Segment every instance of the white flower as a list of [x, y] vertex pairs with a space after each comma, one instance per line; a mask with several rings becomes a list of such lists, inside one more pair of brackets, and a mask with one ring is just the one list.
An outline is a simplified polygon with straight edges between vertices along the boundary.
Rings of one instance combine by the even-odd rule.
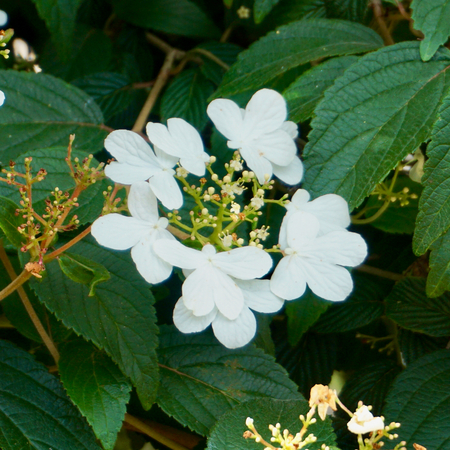
[[242, 171], [243, 167], [241, 161], [237, 160], [233, 160], [231, 161], [230, 162], [230, 167], [234, 169], [236, 171]]
[[4, 95], [3, 91], [0, 90], [0, 106], [2, 106], [5, 100], [5, 93]]
[[286, 234], [286, 246], [280, 246], [285, 255], [277, 266], [271, 280], [271, 289], [277, 295], [287, 300], [292, 300], [300, 297], [308, 285], [315, 294], [327, 300], [338, 301], [344, 300], [351, 293], [353, 286], [352, 279], [347, 269], [341, 266], [357, 266], [365, 259], [367, 252], [367, 245], [360, 235], [343, 229], [320, 235], [320, 221], [312, 214], [302, 211], [298, 211], [288, 219]]
[[320, 221], [320, 228], [319, 235], [347, 228], [351, 224], [347, 201], [340, 196], [335, 194], [326, 194], [310, 202], [310, 195], [305, 189], [298, 189], [295, 193], [290, 202], [286, 206], [287, 212], [284, 217], [280, 229], [279, 242], [282, 248], [287, 247], [286, 236], [286, 230], [289, 219], [296, 211], [304, 211], [314, 215]]
[[262, 89], [255, 93], [244, 110], [231, 100], [219, 99], [212, 101], [207, 108], [207, 113], [220, 133], [230, 140], [227, 144], [229, 148], [239, 149], [241, 155], [249, 167], [256, 175], [261, 184], [265, 182], [265, 174], [271, 178], [273, 173], [288, 184], [296, 184], [300, 182], [303, 172], [303, 167], [301, 161], [296, 155], [297, 149], [293, 140], [297, 135], [297, 126], [292, 122], [286, 122], [287, 112], [286, 103], [282, 95], [271, 89]]
[[205, 245], [201, 251], [186, 247], [177, 241], [160, 240], [154, 243], [154, 249], [157, 255], [172, 265], [185, 269], [195, 269], [187, 277], [182, 286], [183, 304], [196, 316], [204, 316], [210, 314], [216, 307], [228, 320], [235, 320], [240, 314], [244, 306], [244, 299], [242, 291], [231, 277], [243, 280], [249, 280], [263, 276], [269, 271], [272, 265], [272, 259], [267, 253], [260, 249], [252, 247], [242, 247], [223, 252], [217, 254], [213, 245], [209, 244]]
[[210, 157], [204, 150], [203, 143], [199, 133], [194, 127], [184, 120], [179, 118], [172, 118], [167, 120], [167, 127], [159, 123], [148, 123], [146, 128], [147, 134], [151, 142], [156, 146], [160, 148], [166, 153], [175, 157], [180, 158], [180, 164], [188, 171], [198, 176], [203, 176], [206, 169], [205, 163], [210, 162]]
[[262, 198], [258, 197], [253, 197], [250, 203], [252, 207], [256, 210], [258, 210], [264, 206], [264, 201]]
[[172, 266], [157, 256], [153, 250], [153, 243], [159, 239], [170, 240], [175, 240], [171, 233], [166, 230], [168, 219], [158, 217], [157, 201], [148, 183], [140, 181], [131, 186], [128, 198], [128, 207], [132, 216], [125, 216], [114, 213], [98, 218], [92, 225], [91, 233], [100, 245], [117, 250], [124, 250], [132, 248], [131, 255], [139, 272], [147, 282], [154, 284], [160, 283], [169, 277], [172, 271]]
[[270, 290], [270, 282], [267, 280], [253, 280], [245, 281], [234, 279], [233, 280], [242, 291], [244, 299], [244, 305], [239, 314], [233, 321], [224, 316], [216, 306], [209, 314], [202, 316], [196, 316], [191, 310], [186, 307], [183, 297], [179, 299], [175, 307], [173, 318], [176, 326], [182, 333], [191, 333], [203, 331], [208, 326], [212, 324], [213, 331], [218, 340], [224, 345], [229, 348], [237, 348], [246, 345], [254, 336], [256, 332], [256, 320], [251, 309], [259, 312], [268, 313], [272, 313], [278, 311], [283, 305], [284, 301], [275, 295]]
[[239, 214], [241, 206], [237, 203], [236, 202], [232, 202], [231, 205], [230, 212], [235, 214]]
[[126, 130], [117, 130], [109, 134], [105, 141], [105, 147], [114, 157], [118, 161], [114, 161], [105, 167], [105, 174], [115, 182], [128, 185], [141, 181], [149, 180], [150, 187], [158, 199], [169, 209], [177, 209], [181, 207], [183, 203], [183, 197], [177, 182], [174, 178], [175, 172], [172, 168], [176, 165], [179, 159], [166, 154], [155, 146], [155, 152], [154, 154], [150, 145], [140, 136], [136, 133]]
[[350, 432], [357, 434], [362, 434], [385, 429], [384, 421], [382, 417], [374, 417], [366, 405], [361, 405], [356, 411], [354, 415], [348, 423], [347, 426]]

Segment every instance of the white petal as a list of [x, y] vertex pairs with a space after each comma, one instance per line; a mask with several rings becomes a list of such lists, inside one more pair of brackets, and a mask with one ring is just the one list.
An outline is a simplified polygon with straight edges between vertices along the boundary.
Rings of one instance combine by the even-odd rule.
[[[204, 175], [206, 170], [205, 159], [201, 154], [199, 157], [193, 158], [187, 158], [181, 157], [180, 162], [181, 166], [191, 173], [198, 176], [202, 176]], [[209, 156], [208, 159], [209, 161]]]
[[310, 194], [304, 189], [298, 189], [295, 193], [291, 199], [291, 203], [289, 203], [286, 207], [289, 211], [291, 208], [296, 209], [301, 209], [310, 199]]
[[284, 130], [276, 130], [274, 131], [260, 136], [252, 141], [252, 145], [254, 145], [258, 153], [262, 153], [270, 162], [283, 166], [285, 166], [291, 163], [295, 157], [297, 152], [297, 148], [294, 142]]
[[165, 207], [172, 210], [181, 208], [183, 201], [183, 197], [179, 185], [173, 176], [175, 172], [171, 169], [165, 169], [149, 179], [149, 185], [153, 192]]
[[280, 128], [285, 120], [287, 115], [287, 111], [286, 102], [280, 93], [270, 89], [261, 89], [254, 94], [246, 106], [244, 121], [245, 138], [255, 139], [263, 134], [268, 133]]
[[209, 314], [202, 316], [195, 316], [191, 310], [187, 309], [183, 302], [183, 298], [181, 297], [176, 304], [173, 313], [173, 320], [176, 327], [183, 333], [190, 333], [201, 332], [211, 324], [212, 320], [216, 317], [217, 311], [216, 307]]
[[235, 102], [227, 99], [216, 99], [210, 103], [207, 109], [207, 114], [213, 122], [218, 131], [228, 139], [233, 140], [240, 140], [243, 129], [243, 117], [239, 107]]
[[164, 240], [156, 241], [153, 248], [157, 255], [174, 266], [184, 269], [196, 269], [206, 264], [208, 260], [206, 255], [200, 251], [187, 247], [175, 240]]
[[234, 320], [230, 320], [218, 313], [212, 323], [212, 328], [217, 339], [226, 347], [232, 349], [242, 347], [250, 342], [256, 333], [256, 320], [253, 313], [245, 306], [242, 310], [240, 315]]
[[158, 166], [155, 156], [149, 144], [138, 134], [134, 132], [126, 130], [116, 130], [109, 134], [105, 140], [104, 144], [106, 149], [115, 159], [121, 163], [126, 163], [135, 166], [142, 166], [143, 163], [154, 166]]
[[353, 282], [350, 273], [344, 268], [340, 266], [319, 261], [312, 259], [297, 257], [296, 259], [297, 275], [305, 280], [312, 291], [318, 296], [324, 299], [334, 301], [341, 301], [346, 299], [353, 289]]
[[160, 170], [159, 167], [149, 165], [142, 162], [139, 166], [116, 162], [113, 161], [105, 167], [105, 175], [115, 182], [120, 184], [129, 185], [141, 181], [146, 181], [158, 171]]
[[151, 232], [151, 225], [135, 218], [113, 213], [99, 218], [92, 224], [91, 233], [100, 245], [116, 250], [125, 250], [130, 248], [135, 245], [142, 237]]
[[161, 168], [173, 168], [177, 163], [179, 159], [178, 157], [174, 156], [172, 156], [166, 153], [161, 149], [155, 145], [154, 148], [155, 153], [159, 162], [161, 166]]
[[270, 287], [272, 292], [281, 298], [287, 300], [293, 300], [302, 296], [306, 289], [306, 279], [299, 271], [296, 262], [299, 256], [293, 255], [285, 256], [277, 265], [270, 281]]
[[179, 157], [180, 149], [177, 142], [173, 138], [170, 134], [168, 128], [162, 124], [158, 123], [153, 123], [149, 122], [146, 127], [146, 131], [149, 138], [152, 143], [167, 154], [175, 157]]
[[299, 184], [302, 178], [304, 170], [303, 165], [300, 159], [296, 156], [287, 166], [280, 166], [272, 163], [274, 176], [276, 176], [285, 183], [289, 185], [294, 185]]
[[273, 172], [272, 165], [265, 157], [261, 155], [256, 151], [256, 147], [251, 143], [245, 143], [245, 145], [241, 147], [228, 147], [233, 148], [240, 148], [240, 152], [242, 157], [245, 161], [248, 166], [256, 175], [260, 184], [263, 184], [265, 181], [265, 175], [268, 175], [270, 181]]
[[289, 136], [293, 139], [296, 139], [298, 136], [298, 125], [295, 123], [291, 121], [284, 121], [280, 128], [286, 132], [287, 132]]
[[212, 258], [214, 265], [218, 267], [227, 274], [242, 280], [248, 280], [264, 276], [271, 268], [273, 263], [270, 255], [260, 248], [247, 246], [233, 249], [229, 251], [218, 253]]
[[131, 255], [139, 272], [148, 283], [156, 284], [168, 279], [172, 272], [172, 265], [163, 260], [153, 251], [153, 243], [160, 239], [176, 239], [166, 230], [153, 229], [152, 233], [145, 236], [132, 248]]
[[239, 315], [244, 305], [244, 300], [242, 292], [233, 280], [219, 269], [209, 264], [195, 270], [184, 282], [182, 288], [184, 305], [189, 309], [197, 316], [205, 315], [211, 312], [215, 305], [225, 317], [233, 320]]
[[167, 121], [169, 132], [178, 145], [182, 152], [181, 157], [197, 158], [204, 153], [204, 146], [200, 135], [194, 127], [184, 120], [180, 118], [172, 118]]
[[264, 313], [273, 313], [279, 311], [282, 307], [285, 301], [280, 298], [271, 292], [270, 287], [270, 280], [236, 280], [236, 283], [243, 293], [244, 297], [245, 305], [253, 310]]
[[1, 92], [0, 90], [0, 106], [2, 106], [5, 100], [5, 95], [2, 90]]
[[143, 221], [149, 222], [151, 224], [156, 224], [159, 218], [157, 204], [157, 200], [148, 183], [142, 181], [133, 184], [130, 188], [130, 191], [128, 197], [128, 208], [132, 216]]
[[318, 234], [320, 229], [320, 221], [313, 215], [303, 211], [296, 211], [287, 218], [287, 223], [286, 230], [288, 247], [301, 251], [306, 246], [310, 247]]

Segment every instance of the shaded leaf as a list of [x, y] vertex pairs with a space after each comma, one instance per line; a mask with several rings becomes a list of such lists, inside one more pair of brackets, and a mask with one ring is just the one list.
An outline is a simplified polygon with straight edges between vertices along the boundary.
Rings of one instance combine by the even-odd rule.
[[325, 0], [325, 6], [327, 13], [327, 17], [337, 18], [352, 21], [359, 22], [363, 22], [366, 15], [368, 11], [369, 4], [369, 0]]
[[61, 349], [61, 358], [58, 365], [61, 379], [68, 394], [92, 427], [96, 435], [106, 450], [112, 450], [123, 421], [126, 410], [126, 406], [130, 397], [131, 385], [127, 379], [113, 362], [104, 352], [100, 351], [92, 344], [80, 339], [66, 343]]
[[20, 248], [26, 240], [18, 230], [18, 227], [24, 222], [23, 218], [15, 213], [19, 207], [11, 200], [5, 197], [0, 196], [0, 228], [10, 243], [16, 247]]
[[92, 431], [68, 397], [58, 379], [49, 373], [46, 367], [38, 363], [26, 352], [5, 341], [0, 341], [0, 445], [3, 450], [31, 449], [46, 450], [50, 448], [54, 450], [100, 450]]
[[312, 19], [294, 22], [281, 27], [265, 36], [255, 43], [247, 50], [239, 54], [237, 61], [226, 74], [215, 96], [228, 96], [251, 89], [256, 89], [273, 79], [291, 69], [310, 61], [325, 57], [366, 52], [377, 49], [383, 45], [381, 38], [372, 30], [359, 24], [339, 20], [321, 19]]
[[447, 49], [441, 50], [428, 64], [421, 61], [417, 42], [406, 42], [387, 47], [362, 57], [345, 72], [326, 93], [315, 111], [316, 116], [311, 123], [313, 129], [309, 135], [310, 140], [304, 150], [306, 172], [304, 186], [315, 197], [328, 193], [337, 193], [347, 200], [351, 209], [359, 205], [364, 199], [401, 159], [413, 151], [428, 138], [430, 128], [436, 119], [439, 104], [447, 92], [450, 82], [447, 72], [450, 61], [450, 54]]
[[430, 271], [427, 278], [426, 294], [430, 297], [436, 297], [442, 295], [447, 291], [450, 290], [450, 232], [448, 231], [432, 244], [429, 262]]
[[264, 18], [280, 0], [255, 0], [253, 8], [254, 18], [256, 24], [260, 23]]

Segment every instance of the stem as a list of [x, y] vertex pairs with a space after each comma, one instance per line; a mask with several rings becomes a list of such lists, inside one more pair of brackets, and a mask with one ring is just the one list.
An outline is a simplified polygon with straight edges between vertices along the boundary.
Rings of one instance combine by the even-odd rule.
[[368, 224], [373, 222], [379, 217], [386, 211], [390, 204], [390, 200], [386, 201], [385, 202], [379, 210], [374, 214], [368, 218], [364, 219], [360, 219], [352, 218], [352, 223], [355, 224]]
[[7, 286], [1, 291], [0, 292], [0, 301], [1, 301], [15, 291], [31, 277], [31, 273], [24, 269], [19, 276], [18, 276]]
[[395, 43], [388, 29], [384, 20], [382, 7], [381, 0], [372, 0], [371, 6], [372, 6], [374, 12], [374, 16], [380, 29], [380, 33], [384, 41], [385, 45], [391, 45], [395, 44]]
[[395, 281], [399, 281], [405, 278], [404, 274], [400, 274], [384, 270], [374, 267], [366, 265], [363, 264], [354, 268], [354, 269], [359, 271], [388, 279]]
[[171, 225], [168, 225], [167, 230], [173, 235], [177, 237], [182, 240], [185, 240], [191, 237], [191, 234], [184, 233], [184, 232], [176, 228]]
[[171, 440], [152, 428], [152, 427], [141, 421], [137, 418], [127, 413], [126, 412], [124, 422], [131, 425], [142, 433], [147, 435], [160, 443], [173, 450], [189, 450], [188, 448], [181, 445]]
[[200, 48], [196, 48], [191, 51], [192, 52], [200, 53], [213, 61], [217, 64], [219, 65], [226, 70], [229, 70], [230, 66], [225, 63], [211, 52], [205, 49]]
[[[56, 363], [58, 363], [59, 357], [59, 353], [55, 345], [50, 337], [45, 330], [30, 301], [25, 291], [21, 285], [25, 280], [21, 284], [17, 285], [16, 290], [25, 308], [37, 331]], [[8, 274], [13, 281], [8, 287], [9, 287], [23, 275], [23, 271], [18, 278], [2, 244], [0, 246], [0, 258]], [[31, 275], [31, 273], [26, 271], [28, 275], [28, 279]], [[0, 292], [0, 298], [2, 298]]]
[[90, 233], [91, 230], [91, 226], [87, 228], [78, 235], [68, 242], [62, 246], [51, 253], [47, 255], [43, 258], [44, 263], [48, 263], [67, 250], [78, 242]]

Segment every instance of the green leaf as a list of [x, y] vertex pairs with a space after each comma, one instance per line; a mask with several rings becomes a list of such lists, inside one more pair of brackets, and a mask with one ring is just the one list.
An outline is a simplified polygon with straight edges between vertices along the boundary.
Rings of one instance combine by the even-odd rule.
[[20, 215], [16, 215], [16, 211], [19, 207], [12, 201], [6, 197], [0, 196], [0, 228], [4, 234], [11, 244], [18, 248], [21, 248], [25, 239], [22, 235], [18, 230], [18, 228], [24, 221]]
[[334, 84], [335, 80], [341, 76], [349, 66], [359, 60], [356, 56], [342, 56], [344, 57], [333, 58], [307, 71], [294, 81], [282, 94], [288, 103], [290, 120], [297, 122], [302, 122], [311, 117], [316, 106], [323, 97], [325, 90]]
[[443, 101], [440, 107], [438, 119], [434, 125], [432, 131], [431, 141], [427, 149], [427, 154], [428, 158], [424, 167], [424, 174], [421, 181], [424, 188], [419, 205], [419, 210], [413, 244], [413, 250], [418, 255], [425, 253], [433, 242], [434, 242], [444, 233], [450, 228], [450, 202], [449, 198], [450, 186], [450, 181], [448, 175], [450, 168], [450, 98], [448, 95]]
[[425, 63], [421, 60], [417, 42], [406, 42], [387, 47], [363, 57], [349, 68], [325, 93], [324, 98], [315, 110], [316, 115], [311, 124], [313, 129], [309, 135], [310, 140], [304, 150], [306, 175], [304, 186], [315, 197], [328, 193], [337, 193], [347, 200], [351, 209], [359, 205], [364, 199], [401, 159], [413, 151], [428, 138], [431, 127], [436, 119], [439, 105], [447, 92], [450, 80], [446, 73], [450, 63], [450, 54], [446, 48], [439, 52], [432, 61]]
[[440, 350], [427, 355], [417, 360], [409, 366], [398, 377], [389, 393], [383, 414], [386, 418], [386, 424], [392, 421], [402, 423], [399, 432], [400, 438], [389, 443], [394, 447], [399, 440], [406, 440], [409, 448], [415, 442], [427, 448], [435, 450], [441, 450], [448, 449], [448, 444], [450, 437], [450, 430], [447, 426], [450, 420], [450, 392], [446, 388], [450, 375], [450, 352], [446, 350]]
[[93, 297], [95, 294], [95, 288], [98, 283], [104, 282], [110, 279], [110, 275], [104, 266], [88, 259], [80, 255], [64, 252], [58, 259], [61, 270], [72, 280], [78, 283], [84, 284], [89, 286], [89, 297]]
[[288, 339], [290, 344], [294, 346], [298, 343], [303, 335], [319, 318], [331, 305], [331, 302], [322, 299], [316, 296], [310, 291], [309, 291], [299, 299], [292, 301], [286, 303], [286, 313], [288, 321]]
[[144, 407], [148, 409], [153, 403], [158, 385], [158, 374], [155, 349], [157, 345], [157, 332], [155, 312], [153, 308], [153, 298], [148, 285], [139, 275], [128, 253], [110, 251], [99, 247], [90, 238], [76, 244], [71, 250], [105, 266], [112, 276], [109, 280], [98, 285], [94, 297], [89, 297], [89, 288], [81, 284], [76, 283], [65, 276], [56, 262], [52, 262], [46, 265], [47, 276], [40, 282], [33, 282], [33, 288], [40, 299], [65, 325], [106, 351], [119, 366], [122, 372], [130, 377]]
[[123, 421], [126, 410], [126, 405], [130, 398], [131, 385], [111, 359], [104, 353], [91, 344], [80, 339], [66, 343], [61, 349], [61, 358], [58, 366], [62, 382], [68, 394], [92, 427], [95, 434], [106, 450], [112, 450]]
[[320, 19], [313, 19], [294, 22], [281, 27], [265, 36], [255, 43], [247, 50], [239, 54], [237, 63], [233, 65], [227, 73], [215, 96], [230, 96], [251, 89], [257, 89], [266, 83], [289, 70], [298, 66], [317, 59], [332, 56], [367, 52], [381, 47], [383, 43], [380, 37], [373, 30], [358, 24], [340, 20]]
[[0, 406], [0, 447], [4, 450], [32, 449], [43, 450], [51, 449], [56, 450], [101, 450], [96, 443], [94, 434], [66, 394], [59, 380], [49, 373], [46, 367], [38, 363], [26, 352], [5, 341], [0, 341], [0, 396], [2, 400]]
[[255, 23], [259, 24], [264, 18], [280, 0], [255, 0], [253, 10], [254, 8], [254, 17]]
[[208, 80], [204, 76], [200, 70], [196, 69], [189, 69], [184, 71], [176, 77], [173, 80], [163, 95], [161, 102], [161, 115], [164, 120], [174, 117], [182, 118], [201, 131], [205, 126], [208, 120], [206, 113], [207, 101], [214, 91], [214, 85]]
[[327, 13], [327, 17], [337, 18], [352, 21], [359, 22], [363, 22], [366, 15], [368, 11], [369, 2], [366, 0], [325, 0], [325, 6]]
[[401, 326], [409, 330], [423, 333], [437, 337], [450, 335], [450, 294], [446, 294], [440, 297], [434, 298], [427, 298], [425, 291], [426, 280], [422, 278], [406, 278], [398, 283], [386, 299], [386, 315], [395, 322]]
[[[310, 409], [307, 401], [303, 399], [289, 400], [258, 399], [252, 401], [248, 401], [236, 407], [222, 416], [212, 430], [208, 443], [207, 450], [259, 450], [263, 448], [261, 443], [257, 443], [254, 439], [245, 439], [242, 434], [249, 429], [244, 425], [247, 417], [253, 418], [255, 428], [267, 442], [270, 442], [271, 433], [268, 426], [280, 423], [282, 430], [287, 429], [294, 435], [300, 431], [302, 424], [299, 419], [300, 414], [306, 415]], [[319, 450], [324, 443], [328, 446], [335, 446], [335, 436], [329, 418], [324, 421], [317, 419], [316, 423], [308, 427], [308, 434], [312, 433], [317, 437], [317, 441], [307, 446], [309, 450]]]
[[441, 45], [445, 44], [450, 34], [450, 23], [448, 19], [450, 16], [450, 0], [414, 0], [411, 4], [412, 11], [412, 18], [414, 22], [414, 28], [423, 32], [425, 37], [420, 44], [420, 55], [423, 60], [427, 61], [431, 59]]
[[140, 0], [113, 0], [114, 11], [120, 18], [140, 27], [151, 28], [158, 31], [185, 36], [215, 38], [220, 36], [220, 32], [212, 21], [194, 1], [186, 0], [155, 0], [143, 2]]
[[77, 12], [83, 0], [33, 0], [40, 16], [45, 22], [52, 36], [52, 38], [60, 54], [67, 59], [70, 55], [70, 50], [73, 37]]
[[228, 350], [215, 340], [211, 332], [193, 335], [183, 335], [173, 327], [161, 327], [160, 346], [158, 350], [161, 376], [161, 386], [158, 392], [157, 402], [162, 409], [182, 424], [203, 435], [207, 435], [210, 429], [221, 415], [243, 401], [261, 398], [267, 399], [272, 398], [297, 400], [299, 396], [296, 385], [289, 379], [285, 370], [275, 362], [273, 357], [250, 345], [240, 349]]
[[14, 159], [19, 155], [35, 149], [56, 146], [68, 146], [70, 133], [76, 135], [74, 147], [91, 153], [95, 153], [103, 148], [103, 141], [107, 134], [102, 124], [103, 118], [100, 110], [91, 98], [79, 89], [49, 75], [0, 70], [0, 85], [6, 96], [5, 104], [0, 109], [0, 158], [4, 163]]
[[[422, 190], [422, 186], [418, 183], [413, 181], [408, 177], [399, 177], [395, 185], [395, 192], [399, 193], [404, 189], [408, 189], [408, 195], [414, 194], [418, 197], [408, 199], [408, 204], [402, 206], [401, 201], [391, 202], [387, 210], [379, 217], [371, 223], [372, 226], [388, 233], [413, 234], [414, 230], [415, 221], [418, 211], [419, 200]], [[365, 205], [365, 208], [373, 208], [371, 213], [367, 217], [380, 209], [385, 201], [377, 199], [379, 197], [373, 194]]]
[[432, 244], [429, 262], [430, 271], [427, 278], [426, 292], [429, 297], [436, 297], [441, 295], [450, 289], [450, 231], [447, 231], [444, 235]]

